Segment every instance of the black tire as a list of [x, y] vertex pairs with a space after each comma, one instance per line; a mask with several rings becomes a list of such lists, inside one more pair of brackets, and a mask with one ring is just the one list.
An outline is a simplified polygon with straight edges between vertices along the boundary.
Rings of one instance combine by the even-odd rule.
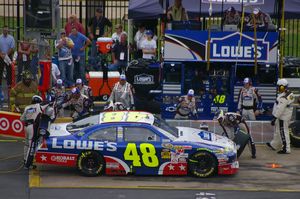
[[104, 173], [105, 167], [105, 161], [102, 155], [94, 151], [85, 151], [81, 153], [78, 158], [77, 165], [78, 170], [85, 176], [97, 176]]
[[205, 151], [199, 151], [191, 156], [188, 161], [188, 168], [191, 175], [204, 178], [212, 176], [216, 174], [217, 173], [218, 163], [218, 162], [215, 156], [209, 152]]
[[299, 128], [297, 133], [297, 129], [295, 126], [293, 129], [293, 127], [289, 129], [290, 137], [290, 139], [292, 146], [299, 148], [300, 146], [300, 132]]

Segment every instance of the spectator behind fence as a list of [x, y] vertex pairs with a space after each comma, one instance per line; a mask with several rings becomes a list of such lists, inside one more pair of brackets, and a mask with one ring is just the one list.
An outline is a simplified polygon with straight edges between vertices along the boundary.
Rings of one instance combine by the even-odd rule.
[[83, 33], [81, 34], [85, 35], [85, 31], [83, 26], [79, 21], [76, 15], [72, 14], [71, 14], [68, 19], [68, 21], [65, 26], [65, 31], [67, 36], [69, 36], [72, 31], [72, 28], [76, 28], [78, 32]]
[[123, 70], [127, 67], [128, 49], [127, 39], [127, 35], [126, 33], [122, 33], [120, 37], [120, 42], [117, 43], [113, 46], [112, 51], [112, 57], [113, 65], [112, 63], [109, 67], [109, 70], [114, 70], [125, 71]]
[[45, 39], [37, 40], [36, 38], [31, 41], [31, 55], [30, 70], [34, 77], [34, 79], [38, 79], [37, 74], [39, 66], [39, 60], [50, 60], [51, 58], [51, 50], [49, 42]]
[[238, 25], [240, 22], [240, 14], [236, 11], [234, 7], [229, 7], [231, 8], [228, 8], [225, 12], [223, 19], [223, 25]]
[[17, 82], [21, 81], [21, 73], [25, 70], [29, 70], [30, 68], [30, 61], [31, 45], [28, 39], [23, 38], [23, 41], [20, 41], [18, 47], [18, 52], [17, 65], [18, 73], [17, 78]]
[[141, 45], [143, 53], [143, 59], [154, 59], [156, 55], [156, 51], [157, 47], [156, 42], [153, 38], [152, 40], [153, 34], [154, 33], [150, 30], [147, 30], [145, 34], [146, 34], [147, 39], [143, 40]]
[[122, 33], [126, 33], [127, 32], [123, 31], [123, 26], [120, 24], [116, 24], [115, 27], [116, 33], [115, 31], [112, 35], [112, 38], [114, 42], [118, 42], [120, 41], [120, 37]]
[[183, 8], [182, 4], [182, 0], [175, 0], [174, 3], [174, 5], [168, 8], [167, 16], [168, 20], [173, 21], [186, 21], [188, 20], [188, 16], [186, 12], [185, 8]]
[[57, 42], [55, 46], [58, 50], [59, 69], [61, 73], [61, 79], [66, 83], [64, 84], [68, 87], [72, 87], [74, 85], [73, 74], [74, 66], [71, 49], [74, 47], [74, 43], [73, 42], [70, 38], [66, 37], [66, 34], [64, 30], [62, 30], [61, 35], [61, 39], [58, 41]]
[[275, 28], [274, 24], [273, 24], [270, 16], [269, 15], [269, 14], [263, 12], [258, 8], [254, 8], [252, 13], [248, 16], [245, 19], [246, 29], [254, 30], [254, 21], [256, 25], [256, 29], [259, 31], [263, 31], [276, 29]]
[[74, 42], [74, 46], [72, 49], [72, 55], [74, 62], [74, 75], [73, 79], [81, 78], [84, 82], [86, 82], [85, 75], [85, 50], [91, 43], [91, 42], [86, 36], [79, 32], [78, 31], [76, 27], [73, 27], [70, 36], [69, 36], [72, 41]]
[[5, 66], [7, 73], [7, 85], [10, 86], [11, 84], [11, 67], [10, 67], [13, 54], [15, 46], [15, 41], [13, 37], [9, 34], [8, 33], [8, 26], [4, 26], [3, 29], [3, 34], [0, 35], [0, 103], [1, 105], [4, 99], [2, 91], [2, 80], [4, 68]]
[[135, 35], [134, 40], [136, 43], [136, 50], [137, 48], [136, 57], [135, 56], [136, 60], [138, 58], [142, 58], [143, 54], [142, 47], [141, 48], [142, 41], [146, 39], [146, 34], [145, 36], [146, 29], [144, 25], [142, 24], [141, 23], [138, 27], [138, 30]]
[[[97, 54], [97, 49], [96, 42], [98, 37], [101, 37], [111, 35], [111, 30], [112, 24], [110, 21], [110, 20], [103, 16], [103, 10], [100, 8], [99, 7], [96, 11], [95, 16], [89, 22], [88, 26], [89, 38], [91, 39], [92, 43], [91, 52], [90, 57], [95, 59], [95, 58]], [[108, 31], [106, 33], [105, 30], [106, 25], [108, 27]]]

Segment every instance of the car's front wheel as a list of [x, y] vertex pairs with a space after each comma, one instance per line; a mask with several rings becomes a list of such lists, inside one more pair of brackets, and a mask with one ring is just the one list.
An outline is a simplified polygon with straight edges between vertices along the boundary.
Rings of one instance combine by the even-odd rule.
[[209, 177], [213, 175], [217, 172], [217, 168], [218, 164], [217, 160], [214, 155], [207, 151], [199, 151], [191, 156], [188, 161], [189, 173], [197, 177]]
[[97, 152], [93, 151], [84, 151], [78, 156], [77, 167], [78, 169], [83, 175], [88, 176], [96, 176], [102, 174], [104, 170], [105, 166], [105, 161], [102, 155]]

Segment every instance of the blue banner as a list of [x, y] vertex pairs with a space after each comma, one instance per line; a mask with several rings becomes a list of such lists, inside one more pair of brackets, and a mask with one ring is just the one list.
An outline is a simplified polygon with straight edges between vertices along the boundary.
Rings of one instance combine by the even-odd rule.
[[174, 30], [170, 30], [166, 31], [165, 50], [164, 54], [166, 61], [200, 61], [205, 62], [209, 60], [217, 62], [254, 62], [255, 58], [255, 50], [257, 53], [257, 61], [264, 63], [277, 63], [277, 56], [278, 32], [257, 32], [255, 40], [254, 32], [244, 32], [241, 36], [239, 32], [211, 32], [210, 52], [208, 57], [208, 31], [196, 31]]

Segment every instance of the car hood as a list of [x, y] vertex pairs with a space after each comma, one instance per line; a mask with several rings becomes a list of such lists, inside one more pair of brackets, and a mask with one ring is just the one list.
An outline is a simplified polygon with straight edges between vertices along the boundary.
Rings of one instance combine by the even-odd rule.
[[174, 141], [187, 142], [201, 143], [227, 148], [234, 149], [235, 147], [235, 143], [231, 140], [224, 136], [221, 136], [211, 132], [194, 128], [184, 127], [176, 127], [179, 131], [179, 137]]
[[66, 126], [70, 123], [52, 123], [50, 126], [50, 137], [55, 136], [64, 136], [71, 135], [71, 133], [66, 130]]

